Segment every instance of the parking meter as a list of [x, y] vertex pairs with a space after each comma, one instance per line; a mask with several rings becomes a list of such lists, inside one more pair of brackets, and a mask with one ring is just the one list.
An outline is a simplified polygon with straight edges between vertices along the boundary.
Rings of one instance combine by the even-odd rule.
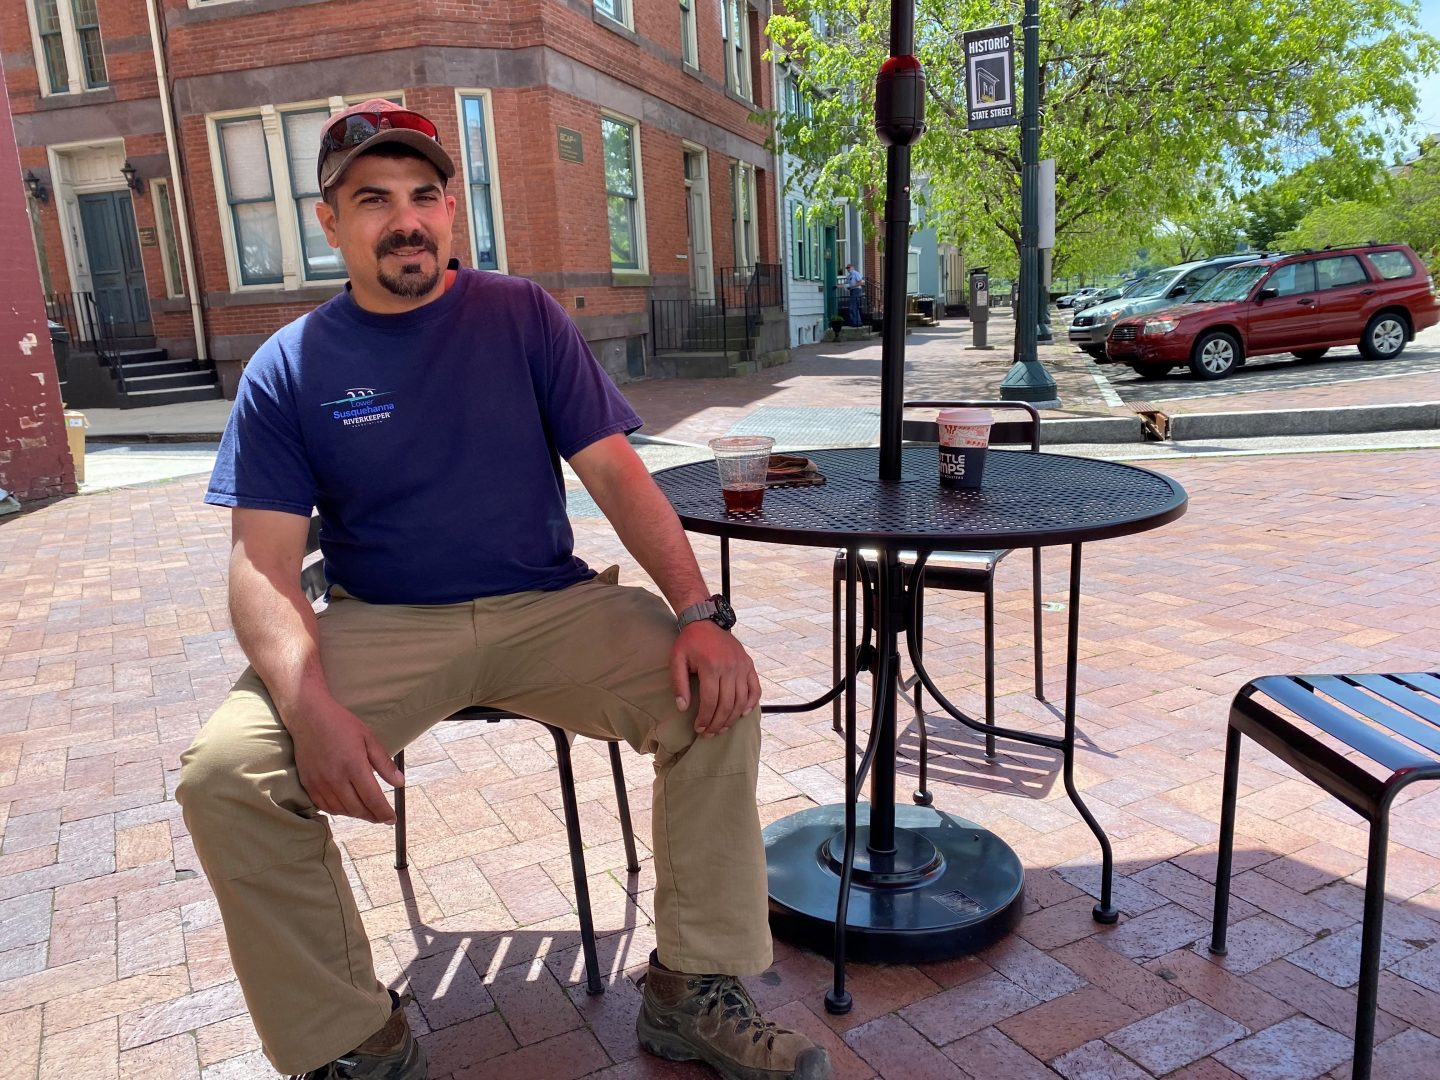
[[987, 343], [988, 314], [990, 305], [988, 273], [987, 268], [979, 267], [970, 270], [970, 315], [972, 330], [972, 340], [971, 347], [975, 349], [992, 349]]

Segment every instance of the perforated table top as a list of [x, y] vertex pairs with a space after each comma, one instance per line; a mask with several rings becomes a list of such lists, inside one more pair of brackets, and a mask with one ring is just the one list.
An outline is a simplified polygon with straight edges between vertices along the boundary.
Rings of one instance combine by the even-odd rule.
[[653, 476], [689, 531], [738, 539], [817, 546], [861, 544], [905, 549], [1017, 548], [1088, 542], [1153, 529], [1183, 515], [1188, 497], [1179, 483], [1149, 470], [1114, 462], [1027, 451], [991, 451], [987, 456], [981, 490], [945, 488], [939, 481], [935, 446], [904, 447], [900, 481], [889, 483], [878, 480], [878, 448], [815, 450], [807, 452], [828, 482], [815, 486], [769, 488], [760, 511], [730, 514], [725, 510], [713, 460], [672, 467]]

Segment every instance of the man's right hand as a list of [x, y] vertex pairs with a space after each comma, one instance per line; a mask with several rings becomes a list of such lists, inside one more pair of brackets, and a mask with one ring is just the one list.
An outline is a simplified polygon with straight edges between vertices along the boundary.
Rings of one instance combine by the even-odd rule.
[[355, 714], [336, 703], [328, 706], [307, 710], [303, 717], [286, 717], [286, 725], [291, 733], [300, 782], [318, 808], [328, 814], [349, 816], [376, 823], [394, 824], [395, 813], [375, 778], [375, 773], [396, 787], [404, 786], [404, 776], [371, 731]]

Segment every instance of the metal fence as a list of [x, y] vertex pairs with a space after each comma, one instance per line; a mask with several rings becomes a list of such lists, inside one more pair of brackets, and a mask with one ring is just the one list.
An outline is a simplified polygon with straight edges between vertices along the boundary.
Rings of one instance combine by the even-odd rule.
[[651, 341], [654, 354], [681, 352], [745, 351], [753, 347], [764, 308], [783, 306], [781, 267], [777, 264], [756, 264], [752, 266], [717, 268], [715, 275], [715, 298], [708, 300], [651, 298]]

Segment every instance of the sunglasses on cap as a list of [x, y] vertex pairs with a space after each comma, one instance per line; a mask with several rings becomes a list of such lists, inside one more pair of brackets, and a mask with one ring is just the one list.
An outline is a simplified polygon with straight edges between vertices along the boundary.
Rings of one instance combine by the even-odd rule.
[[416, 131], [439, 143], [438, 130], [435, 124], [420, 114], [404, 110], [392, 110], [349, 114], [335, 121], [326, 131], [321, 142], [321, 159], [331, 153], [345, 151], [357, 147], [385, 129], [403, 129]]

